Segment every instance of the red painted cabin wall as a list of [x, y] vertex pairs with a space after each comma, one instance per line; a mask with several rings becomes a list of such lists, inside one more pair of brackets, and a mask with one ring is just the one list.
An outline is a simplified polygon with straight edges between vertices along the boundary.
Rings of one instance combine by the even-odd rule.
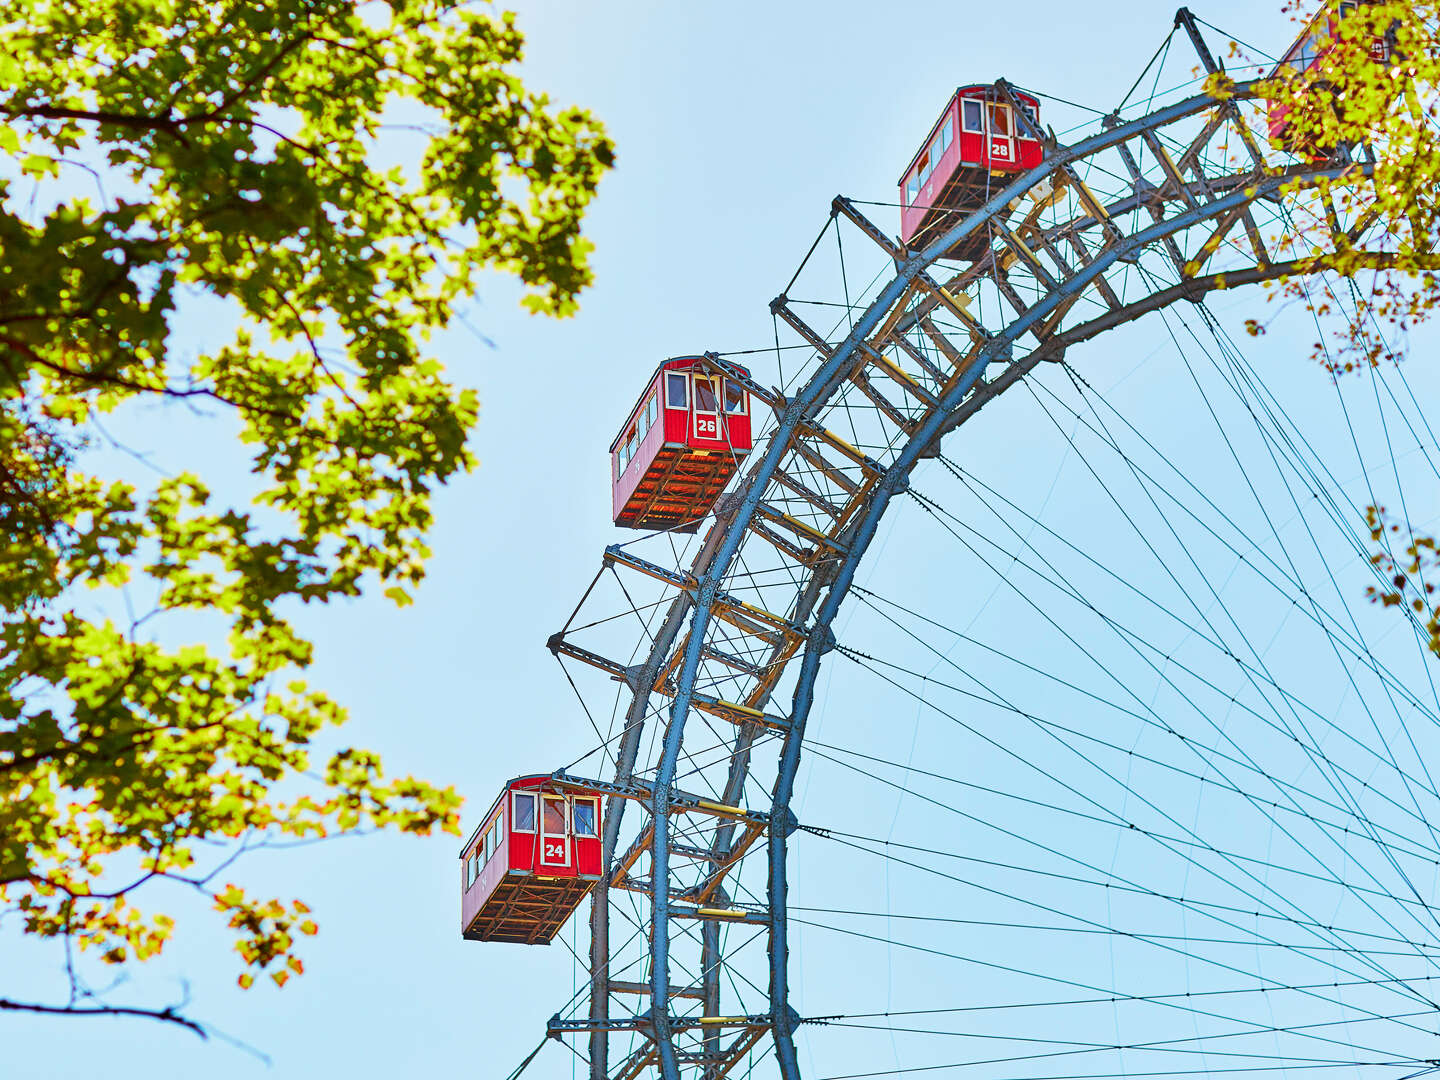
[[[549, 778], [545, 776], [520, 777], [510, 783], [462, 850], [460, 867], [462, 895], [462, 930], [469, 926], [508, 873], [534, 874], [542, 878], [598, 878], [602, 868], [601, 813], [602, 801], [598, 796], [576, 795], [557, 796], [566, 802], [565, 858], [557, 863], [540, 859], [541, 832], [539, 827], [542, 811], [538, 803], [546, 794], [541, 790]], [[537, 797], [536, 830], [520, 831], [513, 827], [514, 792], [532, 793]], [[467, 887], [468, 863], [496, 823], [500, 824], [497, 845], [477, 876]], [[578, 799], [590, 801], [594, 808], [594, 836], [574, 836], [574, 802]]]

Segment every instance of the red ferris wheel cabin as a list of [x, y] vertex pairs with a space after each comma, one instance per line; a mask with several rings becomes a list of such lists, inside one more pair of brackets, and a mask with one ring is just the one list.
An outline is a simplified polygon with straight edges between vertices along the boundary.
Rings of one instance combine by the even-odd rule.
[[[1032, 94], [1012, 89], [1010, 94], [1028, 116], [1030, 124], [1023, 123], [994, 85], [972, 85], [958, 88], [900, 180], [901, 240], [910, 250], [922, 249], [979, 207], [1004, 184], [1003, 176], [1037, 167], [1043, 160], [1043, 146], [1033, 133], [1039, 128], [1039, 102]], [[989, 236], [976, 233], [954, 246], [944, 257], [971, 260], [978, 257], [989, 244]]]
[[555, 790], [549, 775], [525, 776], [510, 781], [462, 850], [462, 936], [468, 940], [548, 944], [600, 878], [602, 857], [600, 796]]
[[[749, 395], [742, 384], [723, 376], [697, 355], [666, 360], [656, 370], [610, 448], [613, 516], [617, 527], [694, 532], [753, 446]], [[746, 369], [732, 365], [744, 379], [750, 375]]]
[[[1342, 45], [1340, 30], [1342, 23], [1376, 0], [1330, 0], [1315, 15], [1270, 75], [1271, 80], [1290, 80], [1312, 74], [1323, 81], [1327, 64]], [[1285, 100], [1271, 100], [1267, 116], [1268, 136], [1277, 148], [1298, 152], [1326, 154], [1331, 148], [1309, 145], [1292, 128], [1293, 103]], [[1377, 36], [1369, 42], [1368, 54], [1370, 59], [1379, 64], [1388, 63], [1391, 46], [1386, 36]], [[1325, 108], [1335, 108], [1337, 103], [1317, 97], [1317, 104]]]

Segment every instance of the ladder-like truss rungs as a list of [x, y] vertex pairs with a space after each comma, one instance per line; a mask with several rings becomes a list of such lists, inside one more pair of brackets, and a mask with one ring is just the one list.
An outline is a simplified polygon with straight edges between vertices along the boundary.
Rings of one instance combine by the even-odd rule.
[[849, 478], [832, 463], [828, 461], [802, 439], [796, 439], [791, 442], [790, 449], [823, 475], [832, 483], [848, 494], [853, 495], [861, 490], [862, 485]]
[[939, 406], [939, 400], [921, 385], [917, 380], [867, 344], [864, 348], [869, 357], [871, 366], [878, 368], [905, 391], [932, 409]]
[[692, 703], [697, 710], [720, 719], [737, 724], [758, 724], [776, 731], [788, 731], [791, 725], [788, 719], [767, 714], [762, 710], [696, 693], [692, 695]]
[[[605, 550], [606, 561], [624, 566], [688, 592], [693, 592], [698, 584], [692, 575], [670, 570], [637, 557], [621, 548], [613, 546]], [[769, 624], [777, 629], [803, 635], [803, 630], [786, 619], [726, 593], [718, 592], [712, 609], [718, 613], [721, 608], [741, 612], [761, 622]]]
[[[618, 995], [631, 995], [649, 997], [653, 991], [648, 983], [625, 981], [609, 981], [606, 986], [610, 993]], [[703, 1000], [705, 995], [704, 988], [699, 986], [672, 987], [667, 994], [671, 998]]]
[[789, 529], [797, 535], [813, 543], [827, 547], [840, 554], [845, 554], [845, 548], [827, 534], [761, 501], [756, 508], [756, 513], [768, 520]]

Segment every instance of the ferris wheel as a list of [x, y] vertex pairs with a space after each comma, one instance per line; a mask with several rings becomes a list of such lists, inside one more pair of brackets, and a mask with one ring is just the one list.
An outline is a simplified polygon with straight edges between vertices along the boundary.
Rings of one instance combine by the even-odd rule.
[[[1363, 148], [1299, 146], [1286, 114], [1258, 96], [1266, 71], [1231, 71], [1233, 94], [1151, 92], [1067, 139], [1046, 128], [1046, 95], [999, 82], [958, 87], [899, 179], [898, 240], [858, 202], [839, 197], [799, 269], [772, 305], [779, 386], [766, 386], [737, 355], [680, 355], [657, 366], [610, 447], [615, 523], [641, 533], [609, 548], [570, 620], [549, 641], [598, 737], [570, 766], [508, 782], [462, 850], [462, 932], [478, 941], [548, 943], [589, 914], [585, 986], [551, 1019], [548, 1035], [579, 1054], [592, 1078], [771, 1076], [833, 1080], [923, 1073], [1003, 1080], [1124, 1076], [1417, 1076], [1440, 1069], [1439, 795], [1429, 765], [1440, 745], [1440, 703], [1414, 611], [1352, 610], [1367, 586], [1381, 587], [1389, 534], [1363, 510], [1399, 496], [1406, 521], [1440, 513], [1436, 438], [1403, 369], [1371, 368], [1351, 387], [1261, 371], [1204, 300], [1215, 292], [1310, 273], [1316, 241], [1382, 249], [1388, 236], [1363, 194], [1372, 166]], [[1129, 405], [1123, 372], [1096, 378], [1098, 338], [1154, 312], [1165, 322], [1174, 408], [1159, 431]], [[1057, 464], [1025, 493], [997, 484], [1020, 448], [1049, 447]], [[1150, 71], [1188, 42], [1205, 74], [1223, 71], [1185, 8]], [[1359, 310], [1348, 283], [1316, 278], [1314, 307]], [[1280, 62], [1299, 69], [1325, 63], [1313, 27]], [[1320, 20], [1344, 19], [1356, 5], [1329, 4]]]

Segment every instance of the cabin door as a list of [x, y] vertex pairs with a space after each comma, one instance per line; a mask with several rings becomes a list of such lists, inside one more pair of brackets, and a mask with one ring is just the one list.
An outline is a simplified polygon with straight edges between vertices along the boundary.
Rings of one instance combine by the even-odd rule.
[[541, 846], [540, 860], [541, 866], [564, 867], [569, 865], [566, 801], [563, 796], [547, 796], [543, 796], [542, 805], [540, 839]]
[[692, 420], [693, 426], [693, 437], [700, 439], [715, 440], [722, 440], [721, 415], [721, 381], [718, 377], [695, 374], [692, 379], [694, 387]]
[[1015, 138], [1012, 113], [1009, 105], [991, 103], [988, 107], [988, 140], [989, 156], [993, 164], [1010, 164], [1017, 161]]

